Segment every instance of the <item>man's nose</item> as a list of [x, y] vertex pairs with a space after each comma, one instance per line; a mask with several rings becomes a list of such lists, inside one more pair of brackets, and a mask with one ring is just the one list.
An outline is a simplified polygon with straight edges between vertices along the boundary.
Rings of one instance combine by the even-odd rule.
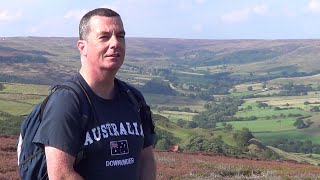
[[110, 46], [111, 48], [115, 48], [118, 47], [119, 43], [119, 40], [117, 36], [116, 35], [112, 35], [112, 37], [110, 39]]

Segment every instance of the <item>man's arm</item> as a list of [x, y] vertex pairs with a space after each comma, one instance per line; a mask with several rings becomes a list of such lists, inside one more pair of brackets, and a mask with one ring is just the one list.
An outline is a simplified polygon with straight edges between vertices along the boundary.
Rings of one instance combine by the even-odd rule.
[[149, 146], [149, 147], [143, 149], [141, 154], [140, 163], [140, 180], [156, 180], [156, 164], [153, 151], [153, 146]]
[[59, 180], [64, 179], [72, 180], [75, 179], [79, 180], [83, 179], [79, 174], [75, 172], [73, 166], [75, 159], [76, 158], [67, 153], [56, 148], [48, 146], [45, 146], [45, 150], [47, 166], [48, 176], [50, 180], [54, 180], [59, 179]]

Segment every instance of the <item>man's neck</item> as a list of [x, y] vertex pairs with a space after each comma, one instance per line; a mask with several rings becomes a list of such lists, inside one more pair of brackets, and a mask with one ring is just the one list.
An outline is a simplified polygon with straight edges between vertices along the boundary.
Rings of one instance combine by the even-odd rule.
[[115, 76], [110, 74], [96, 73], [91, 72], [91, 73], [82, 69], [80, 69], [80, 73], [95, 94], [104, 99], [112, 99], [114, 95], [114, 80]]

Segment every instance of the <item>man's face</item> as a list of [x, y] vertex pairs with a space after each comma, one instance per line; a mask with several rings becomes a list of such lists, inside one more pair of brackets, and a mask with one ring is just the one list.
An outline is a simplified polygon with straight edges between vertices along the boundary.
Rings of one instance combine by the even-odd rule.
[[124, 60], [125, 56], [125, 33], [122, 21], [120, 17], [111, 17], [97, 16], [93, 16], [90, 21], [90, 31], [86, 39], [87, 60], [90, 66], [92, 66], [101, 70], [105, 70], [110, 71], [117, 72], [121, 66]]

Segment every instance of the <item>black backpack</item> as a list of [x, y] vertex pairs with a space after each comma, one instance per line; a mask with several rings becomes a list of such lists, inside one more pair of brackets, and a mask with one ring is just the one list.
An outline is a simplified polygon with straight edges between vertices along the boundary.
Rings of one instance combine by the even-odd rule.
[[[85, 99], [88, 103], [83, 103], [84, 106], [80, 106], [82, 113], [87, 112], [93, 112], [94, 108], [87, 94], [80, 84], [73, 81], [68, 81], [62, 84], [54, 86], [50, 89], [50, 93], [41, 103], [37, 104], [28, 116], [23, 120], [21, 127], [21, 132], [19, 137], [17, 150], [18, 158], [19, 174], [20, 178], [24, 180], [37, 179], [48, 179], [47, 172], [46, 161], [45, 157], [44, 148], [37, 145], [33, 143], [33, 139], [42, 120], [42, 116], [46, 105], [49, 99], [53, 93], [57, 90], [62, 88], [71, 90], [75, 93], [80, 102]], [[81, 121], [85, 122], [84, 117], [91, 117], [87, 114], [83, 114], [81, 120]]]
[[[86, 106], [80, 106], [83, 114], [81, 120], [84, 123], [86, 123], [88, 118], [93, 120], [95, 117], [95, 110], [88, 95], [82, 86], [82, 85], [77, 83], [73, 81], [68, 81], [62, 84], [54, 86], [51, 90], [49, 95], [40, 103], [36, 105], [29, 115], [25, 118], [21, 126], [21, 132], [19, 137], [17, 150], [18, 156], [19, 175], [21, 179], [25, 180], [34, 179], [48, 179], [47, 172], [46, 161], [45, 157], [44, 148], [37, 145], [32, 142], [34, 137], [41, 122], [43, 113], [46, 105], [49, 99], [54, 92], [59, 89], [63, 88], [68, 89], [74, 92], [79, 100], [79, 102], [88, 102], [82, 104]], [[150, 108], [145, 102], [141, 94], [137, 92], [131, 92], [136, 90], [122, 81], [116, 79], [117, 84], [120, 86], [120, 91], [126, 94], [126, 95], [138, 114], [138, 116], [143, 123], [143, 128], [147, 126], [151, 126], [151, 133], [154, 134], [154, 126], [151, 117], [151, 113]], [[79, 163], [85, 156], [81, 150], [77, 155], [75, 165]]]

